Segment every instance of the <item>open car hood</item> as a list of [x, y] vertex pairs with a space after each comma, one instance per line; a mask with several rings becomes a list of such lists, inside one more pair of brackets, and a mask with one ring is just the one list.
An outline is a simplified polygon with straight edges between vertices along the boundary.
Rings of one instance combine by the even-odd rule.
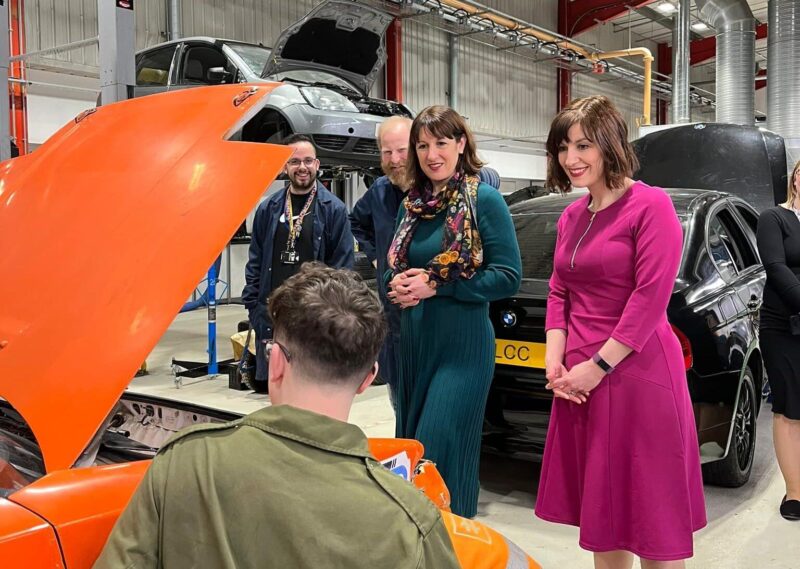
[[330, 1], [317, 6], [303, 18], [286, 29], [279, 37], [272, 50], [272, 56], [261, 76], [266, 78], [273, 74], [294, 69], [319, 69], [344, 78], [359, 87], [364, 95], [368, 94], [386, 58], [384, 34], [392, 19], [390, 15], [367, 6], [344, 1]]
[[234, 141], [240, 129], [265, 103], [274, 85], [237, 85], [183, 90], [131, 100], [84, 113], [65, 126], [32, 154], [0, 163], [0, 299], [0, 393], [28, 422], [41, 448], [48, 472], [71, 467], [83, 452], [137, 370], [177, 314], [180, 307], [281, 168], [291, 151], [286, 147]]

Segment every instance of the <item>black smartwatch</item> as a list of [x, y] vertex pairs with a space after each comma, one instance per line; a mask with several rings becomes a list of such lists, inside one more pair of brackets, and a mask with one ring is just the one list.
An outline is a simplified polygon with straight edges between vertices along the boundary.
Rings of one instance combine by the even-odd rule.
[[605, 374], [611, 373], [615, 368], [609, 364], [600, 356], [599, 351], [592, 356], [591, 360], [603, 370]]

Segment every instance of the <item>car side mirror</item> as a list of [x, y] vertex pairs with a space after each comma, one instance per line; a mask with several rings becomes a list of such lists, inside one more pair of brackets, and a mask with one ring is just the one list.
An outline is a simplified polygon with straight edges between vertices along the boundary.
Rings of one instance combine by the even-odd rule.
[[222, 67], [213, 67], [208, 69], [207, 74], [207, 79], [209, 83], [214, 84], [222, 84], [228, 82], [232, 75], [231, 73], [227, 71]]

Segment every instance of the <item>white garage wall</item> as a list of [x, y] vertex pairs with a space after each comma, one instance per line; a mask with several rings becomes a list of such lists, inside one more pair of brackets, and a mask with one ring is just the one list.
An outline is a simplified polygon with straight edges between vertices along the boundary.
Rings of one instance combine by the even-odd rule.
[[[182, 35], [208, 35], [271, 45], [286, 26], [304, 15], [322, 0], [182, 0]], [[97, 0], [25, 0], [27, 50], [31, 52], [97, 36]], [[167, 40], [167, 0], [137, 0], [135, 4], [136, 24], [136, 48], [141, 49]], [[96, 45], [61, 54], [39, 57], [33, 61], [42, 66], [53, 66], [79, 73], [97, 74], [98, 59]]]
[[[462, 37], [459, 55], [459, 111], [468, 116], [475, 131], [506, 137], [534, 139], [544, 137], [556, 108], [556, 72], [552, 62], [536, 63], [527, 58]], [[208, 35], [238, 39], [270, 45], [287, 25], [295, 21], [321, 0], [182, 0], [182, 35]], [[416, 111], [430, 104], [446, 103], [449, 86], [447, 33], [409, 18], [403, 22], [404, 95], [406, 100]], [[97, 32], [96, 0], [25, 0], [27, 51], [34, 51], [95, 36]], [[641, 111], [641, 94], [638, 89], [621, 82], [604, 83], [589, 75], [579, 75], [574, 80], [573, 93], [576, 97], [600, 92], [612, 95], [631, 122]], [[136, 0], [137, 48], [143, 48], [167, 40], [166, 0]], [[486, 5], [550, 29], [557, 28], [557, 0], [483, 0]], [[97, 47], [93, 46], [66, 53], [35, 58], [32, 63], [40, 68], [55, 69], [78, 75], [97, 76]], [[611, 26], [604, 26], [581, 36], [580, 41], [601, 44], [609, 48], [626, 47], [626, 35], [610, 33]]]
[[[458, 111], [468, 117], [474, 131], [500, 136], [519, 138], [533, 138], [545, 135], [556, 106], [556, 71], [551, 62], [537, 64], [532, 61], [533, 54], [519, 55], [484, 44], [468, 37], [461, 37], [459, 51], [459, 70]], [[433, 104], [447, 104], [449, 88], [449, 64], [448, 33], [422, 21], [404, 20], [403, 25], [403, 53], [404, 99], [416, 111]], [[485, 0], [482, 4], [554, 31], [557, 25], [557, 2], [553, 0]]]

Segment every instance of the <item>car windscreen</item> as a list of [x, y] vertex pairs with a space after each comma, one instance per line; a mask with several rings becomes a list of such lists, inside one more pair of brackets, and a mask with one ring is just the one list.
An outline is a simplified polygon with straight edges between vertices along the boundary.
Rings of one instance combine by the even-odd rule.
[[[562, 212], [547, 212], [549, 213], [519, 214], [512, 216], [521, 253], [522, 267], [522, 275], [524, 279], [534, 279], [549, 280], [553, 269], [553, 261], [557, 232], [557, 222]], [[685, 235], [688, 217], [679, 216], [683, 230]]]
[[271, 55], [271, 50], [260, 46], [235, 43], [227, 43], [226, 45], [236, 53], [243, 61], [254, 75], [261, 76]]
[[0, 398], [0, 497], [5, 497], [17, 490], [28, 485], [44, 475], [45, 471], [44, 463], [41, 451], [24, 419], [5, 401]]

